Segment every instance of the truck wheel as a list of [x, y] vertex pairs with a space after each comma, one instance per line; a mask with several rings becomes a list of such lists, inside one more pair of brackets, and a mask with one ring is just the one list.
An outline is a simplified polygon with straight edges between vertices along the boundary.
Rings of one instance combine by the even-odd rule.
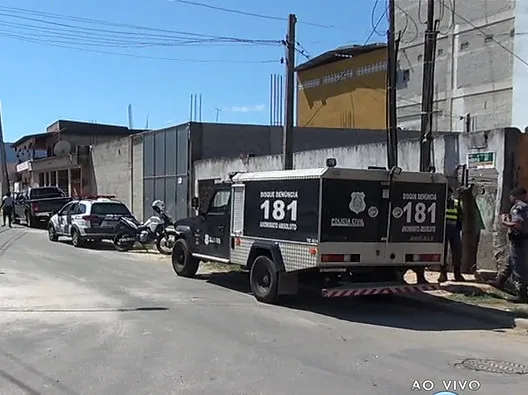
[[255, 259], [252, 265], [250, 273], [250, 284], [253, 295], [258, 301], [271, 304], [276, 302], [278, 299], [278, 274], [275, 269], [272, 260], [266, 256], [260, 256]]
[[48, 229], [48, 234], [49, 240], [54, 242], [58, 241], [59, 237], [56, 232], [54, 226], [51, 224], [49, 224]]
[[178, 239], [174, 244], [171, 256], [173, 271], [179, 276], [190, 278], [194, 277], [198, 270], [200, 261], [192, 256], [188, 247], [187, 242], [183, 239]]
[[71, 234], [72, 240], [72, 245], [77, 248], [78, 248], [83, 246], [83, 241], [79, 232], [77, 229], [73, 229]]

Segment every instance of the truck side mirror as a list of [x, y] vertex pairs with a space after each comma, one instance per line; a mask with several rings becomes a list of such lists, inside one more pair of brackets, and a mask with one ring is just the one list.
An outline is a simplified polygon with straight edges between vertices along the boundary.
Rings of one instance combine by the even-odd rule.
[[192, 197], [191, 202], [191, 207], [196, 210], [198, 210], [200, 205], [199, 198], [197, 197]]

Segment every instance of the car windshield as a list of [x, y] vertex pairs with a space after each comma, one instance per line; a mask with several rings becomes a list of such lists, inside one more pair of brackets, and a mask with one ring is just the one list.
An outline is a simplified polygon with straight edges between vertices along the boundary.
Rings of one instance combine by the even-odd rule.
[[93, 203], [91, 210], [91, 214], [96, 215], [109, 215], [107, 214], [116, 215], [130, 215], [130, 211], [128, 209], [125, 204], [119, 203]]
[[31, 189], [30, 194], [30, 198], [33, 199], [43, 199], [48, 198], [65, 197], [65, 196], [64, 192], [60, 189], [56, 187], [43, 187], [45, 188], [41, 188]]

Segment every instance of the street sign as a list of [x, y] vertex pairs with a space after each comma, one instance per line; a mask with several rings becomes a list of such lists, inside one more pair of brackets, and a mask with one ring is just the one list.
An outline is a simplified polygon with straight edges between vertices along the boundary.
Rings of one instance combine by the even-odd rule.
[[484, 169], [490, 169], [495, 168], [495, 152], [478, 152], [476, 153], [469, 153], [467, 162], [468, 168], [473, 170]]

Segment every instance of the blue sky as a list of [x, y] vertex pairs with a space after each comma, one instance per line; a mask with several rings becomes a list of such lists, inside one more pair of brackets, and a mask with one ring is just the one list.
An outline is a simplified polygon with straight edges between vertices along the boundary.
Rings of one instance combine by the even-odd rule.
[[[37, 133], [59, 118], [127, 125], [127, 104], [133, 104], [134, 127], [143, 128], [148, 115], [150, 129], [186, 122], [189, 118], [190, 94], [203, 94], [202, 120], [212, 122], [216, 119], [216, 108], [221, 108], [219, 122], [248, 123], [269, 123], [269, 76], [273, 73], [282, 73], [285, 67], [278, 62], [284, 54], [282, 46], [234, 44], [182, 46], [178, 45], [143, 48], [107, 48], [108, 34], [100, 30], [130, 32], [129, 28], [104, 26], [93, 23], [52, 19], [43, 12], [177, 31], [229, 37], [269, 40], [283, 40], [287, 28], [285, 20], [266, 19], [220, 11], [169, 0], [3, 0], [0, 6], [0, 44], [2, 55], [0, 65], [0, 98], [2, 105], [5, 141], [13, 141], [25, 134]], [[286, 18], [291, 11], [298, 16], [297, 40], [312, 57], [341, 45], [364, 43], [372, 29], [371, 16], [374, 0], [334, 0], [330, 2], [308, 2], [304, 0], [269, 0], [265, 2], [243, 2], [239, 0], [196, 0], [201, 3], [252, 13]], [[103, 39], [71, 43], [76, 38], [66, 37], [61, 23], [91, 29]], [[137, 41], [150, 40], [142, 34], [163, 35], [174, 34], [133, 30]], [[213, 63], [208, 60], [235, 61], [277, 61], [269, 63]], [[142, 58], [90, 52], [86, 49], [150, 57]], [[32, 15], [13, 11], [2, 7], [14, 7], [40, 12]], [[384, 1], [380, 1], [375, 14], [375, 21], [382, 14]], [[206, 61], [198, 62], [152, 59], [155, 57]], [[83, 50], [50, 46], [44, 43], [74, 46]], [[384, 37], [374, 34], [370, 41], [384, 41]], [[44, 30], [36, 30], [27, 26], [44, 26]], [[386, 29], [385, 19], [378, 30]], [[312, 26], [308, 23], [315, 23], [331, 27]], [[298, 54], [298, 63], [307, 60]], [[12, 15], [24, 16], [25, 20]]]

